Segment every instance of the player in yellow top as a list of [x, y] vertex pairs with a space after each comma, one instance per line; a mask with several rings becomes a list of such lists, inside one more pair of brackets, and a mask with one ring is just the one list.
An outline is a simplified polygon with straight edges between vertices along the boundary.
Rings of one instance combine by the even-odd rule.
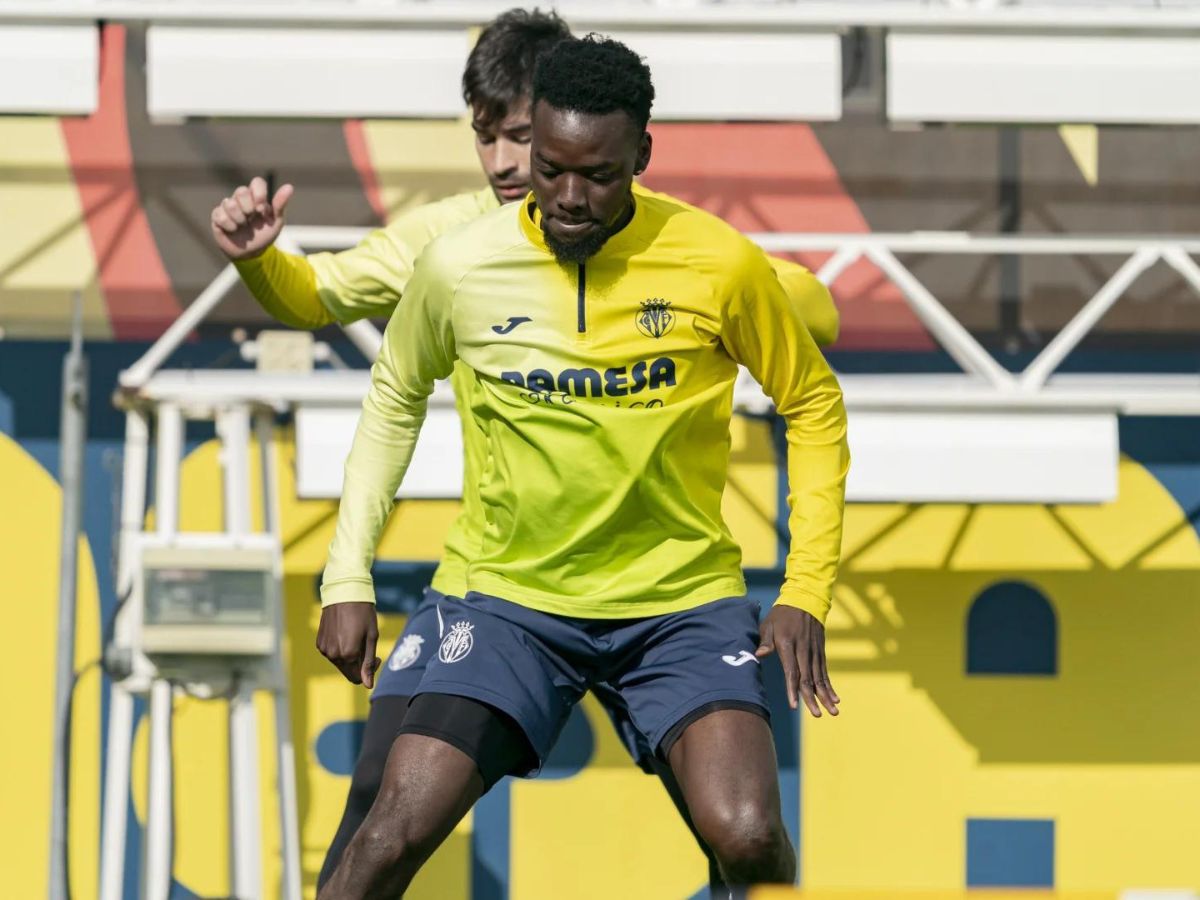
[[[345, 898], [401, 893], [430, 854], [477, 799], [503, 775], [536, 772], [581, 694], [598, 682], [617, 689], [638, 729], [676, 775], [695, 824], [730, 884], [792, 881], [795, 859], [780, 816], [776, 766], [758, 660], [778, 649], [793, 707], [801, 697], [814, 715], [838, 709], [824, 659], [824, 621], [837, 568], [848, 458], [845, 414], [837, 382], [761, 252], [718, 219], [669, 199], [632, 191], [632, 181], [650, 162], [651, 74], [638, 57], [618, 42], [590, 38], [560, 42], [538, 62], [533, 88], [531, 196], [440, 237], [427, 248], [388, 327], [346, 469], [342, 503], [322, 587], [323, 605], [371, 609], [373, 552], [415, 445], [433, 383], [460, 366], [471, 415], [486, 442], [478, 489], [483, 525], [468, 556], [466, 598], [438, 605], [440, 639], [390, 753], [380, 794], [321, 896]], [[734, 379], [739, 361], [763, 384], [787, 424], [791, 549], [779, 598], [759, 630], [756, 604], [744, 597], [739, 551], [721, 517]], [[369, 631], [349, 615], [339, 637], [366, 649]]]
[[[529, 193], [529, 87], [534, 59], [570, 32], [555, 15], [514, 9], [488, 24], [470, 55], [463, 80], [464, 96], [472, 111], [478, 154], [490, 186], [417, 208], [403, 215], [349, 251], [298, 258], [272, 246], [283, 225], [283, 212], [293, 192], [290, 184], [282, 187], [271, 205], [261, 178], [237, 190], [213, 210], [214, 237], [265, 309], [279, 320], [294, 327], [317, 328], [335, 322], [347, 323], [365, 316], [389, 316], [403, 294], [417, 256], [433, 237]], [[380, 670], [364, 674], [376, 680], [361, 753], [355, 767], [345, 811], [317, 882], [323, 884], [375, 799], [386, 756], [437, 639], [436, 602], [442, 595], [461, 596], [465, 589], [465, 560], [460, 544], [476, 498], [469, 492], [425, 601], [409, 618], [403, 633]], [[782, 285], [799, 308], [818, 344], [831, 343], [837, 336], [837, 313], [827, 290], [805, 268], [784, 260], [770, 259]], [[617, 693], [600, 684], [594, 691], [640, 767], [658, 774], [687, 822], [687, 812], [669, 767], [652, 753], [644, 737], [635, 730]], [[466, 432], [467, 484], [473, 484], [480, 441]], [[348, 674], [363, 678], [361, 657], [339, 658]], [[714, 886], [720, 880], [710, 853], [705, 849]], [[462, 412], [464, 393], [459, 390], [458, 404]]]

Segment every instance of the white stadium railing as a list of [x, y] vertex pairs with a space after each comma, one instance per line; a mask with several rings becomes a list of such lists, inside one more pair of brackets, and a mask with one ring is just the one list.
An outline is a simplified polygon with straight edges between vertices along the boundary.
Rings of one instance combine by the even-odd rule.
[[[1058, 374], [1060, 364], [1148, 267], [1161, 260], [1200, 292], [1200, 269], [1189, 254], [1200, 252], [1200, 239], [981, 236], [961, 233], [893, 234], [774, 234], [752, 235], [766, 250], [831, 253], [817, 275], [836, 290], [838, 278], [859, 258], [870, 259], [896, 288], [942, 349], [961, 365], [961, 374], [845, 374], [840, 377], [851, 418], [851, 442], [855, 460], [847, 496], [857, 501], [1100, 502], [1115, 496], [1117, 455], [1117, 415], [1200, 416], [1200, 374]], [[927, 255], [956, 254], [1092, 255], [1125, 258], [1117, 271], [1021, 372], [1010, 372], [998, 363], [897, 255], [916, 252]], [[319, 371], [298, 377], [243, 370], [159, 371], [173, 350], [210, 314], [238, 281], [231, 265], [225, 268], [142, 358], [121, 375], [121, 385], [130, 402], [207, 409], [247, 403], [297, 411], [302, 421], [312, 408], [341, 409], [342, 418], [321, 418], [319, 427], [299, 427], [301, 435], [313, 435], [309, 458], [301, 441], [301, 495], [338, 496], [341, 467], [368, 379], [365, 371]], [[449, 389], [440, 389], [432, 403], [446, 412], [432, 427], [429, 447], [411, 480], [410, 496], [456, 496], [461, 488]], [[283, 246], [296, 251], [347, 248], [365, 236], [366, 229], [291, 226], [280, 237]], [[769, 411], [771, 402], [747, 376], [734, 390], [737, 409], [753, 415]], [[347, 335], [370, 360], [379, 348], [380, 332], [367, 321], [347, 327]]]

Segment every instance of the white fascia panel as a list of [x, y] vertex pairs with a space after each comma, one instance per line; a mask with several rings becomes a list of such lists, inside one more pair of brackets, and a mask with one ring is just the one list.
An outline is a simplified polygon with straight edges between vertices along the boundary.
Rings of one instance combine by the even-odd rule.
[[852, 461], [847, 484], [847, 500], [866, 502], [1069, 503], [1102, 503], [1116, 499], [1119, 453], [1116, 415], [1103, 412], [898, 412], [858, 410], [849, 414], [849, 439]]
[[98, 103], [99, 47], [98, 29], [93, 25], [0, 25], [0, 114], [86, 115], [95, 112]]
[[841, 41], [836, 33], [689, 32], [623, 31], [610, 34], [644, 57], [651, 70], [656, 92], [653, 114], [654, 120], [729, 121], [738, 120], [827, 121], [840, 119], [842, 111]]
[[1200, 122], [1200, 38], [1190, 36], [1009, 34], [929, 33], [891, 32], [887, 38], [887, 103], [889, 119], [898, 121], [1005, 123], [1184, 124]]
[[466, 30], [288, 28], [152, 26], [147, 31], [148, 111], [154, 117], [404, 117], [453, 118], [462, 115], [461, 76], [470, 47]]
[[[296, 448], [296, 494], [303, 499], [322, 499], [341, 498], [344, 467], [362, 409], [358, 407], [302, 407], [295, 412]], [[463, 490], [463, 449], [461, 423], [454, 407], [430, 405], [412, 460], [397, 496], [403, 498], [460, 498]]]

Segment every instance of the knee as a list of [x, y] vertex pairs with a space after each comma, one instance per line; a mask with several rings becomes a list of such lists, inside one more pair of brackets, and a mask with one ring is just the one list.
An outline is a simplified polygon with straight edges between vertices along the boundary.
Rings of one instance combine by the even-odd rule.
[[395, 820], [368, 819], [363, 825], [355, 839], [361, 859], [369, 860], [375, 864], [390, 867], [422, 863], [436, 848], [436, 843], [415, 829]]
[[726, 872], [750, 872], [774, 870], [778, 866], [788, 844], [788, 838], [779, 814], [770, 810], [764, 805], [748, 801], [721, 806], [696, 816], [697, 828]]

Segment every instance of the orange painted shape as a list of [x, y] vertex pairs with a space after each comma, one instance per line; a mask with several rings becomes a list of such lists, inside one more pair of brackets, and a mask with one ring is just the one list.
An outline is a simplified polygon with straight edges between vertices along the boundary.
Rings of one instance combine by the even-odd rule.
[[[811, 128], [803, 124], [767, 124], [691, 123], [654, 125], [654, 158], [644, 180], [647, 186], [671, 194], [714, 213], [743, 231], [870, 232], [870, 227]], [[869, 261], [852, 265], [832, 286], [841, 316], [841, 334], [837, 349], [889, 349], [928, 350], [936, 346], [905, 301], [899, 290]], [[829, 254], [798, 255], [798, 260], [812, 268], [819, 266]]]
[[381, 223], [388, 220], [386, 207], [384, 203], [363, 122], [359, 119], [346, 119], [343, 128], [347, 149], [353, 165], [360, 178], [365, 196]]
[[61, 124], [96, 261], [99, 279], [116, 339], [150, 339], [158, 336], [181, 311], [142, 206], [133, 171], [133, 158], [127, 126], [125, 88], [125, 27], [107, 24], [101, 32], [99, 107], [91, 117], [62, 119]]

